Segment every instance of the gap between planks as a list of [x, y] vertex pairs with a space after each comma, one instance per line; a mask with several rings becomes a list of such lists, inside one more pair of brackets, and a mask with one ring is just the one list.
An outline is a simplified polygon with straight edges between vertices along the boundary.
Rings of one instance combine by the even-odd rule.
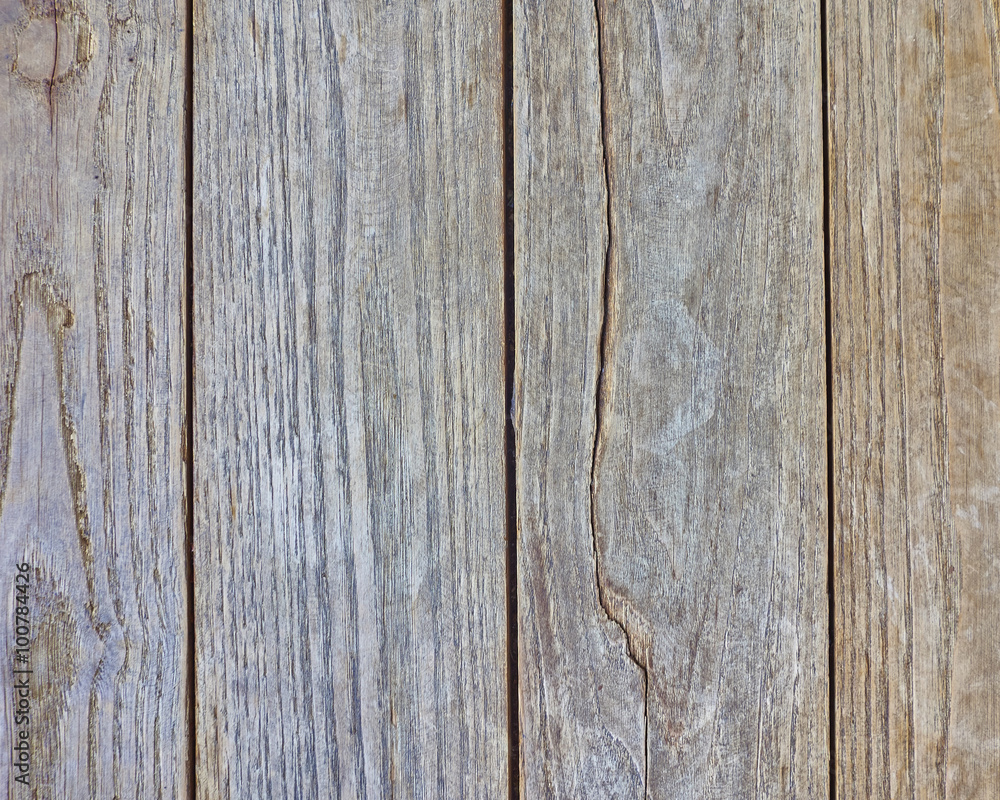
[[828, 739], [829, 759], [829, 797], [836, 800], [836, 709], [835, 594], [836, 578], [834, 564], [835, 545], [834, 460], [833, 439], [834, 431], [832, 325], [831, 242], [830, 230], [829, 127], [827, 0], [819, 0], [821, 103], [822, 142], [821, 146], [822, 164], [824, 291], [826, 383], [827, 515], [828, 667], [827, 671], [829, 699]]
[[194, 359], [195, 351], [194, 328], [194, 233], [193, 227], [194, 166], [194, 0], [186, 0], [185, 7], [184, 145], [185, 161], [184, 167], [185, 279], [184, 318], [185, 332], [185, 418], [184, 422], [185, 452], [185, 553], [187, 585], [188, 709], [188, 800], [196, 800], [198, 795], [196, 705], [197, 679], [194, 553]]
[[516, 445], [513, 421], [513, 405], [516, 351], [516, 335], [514, 223], [514, 160], [513, 155], [514, 131], [513, 108], [513, 0], [503, 0], [501, 7], [503, 124], [502, 139], [503, 143], [504, 219], [503, 245], [504, 263], [504, 367], [505, 374], [504, 435], [506, 510], [506, 569], [508, 745], [508, 795], [510, 800], [520, 800], [520, 756], [517, 567], [517, 488]]

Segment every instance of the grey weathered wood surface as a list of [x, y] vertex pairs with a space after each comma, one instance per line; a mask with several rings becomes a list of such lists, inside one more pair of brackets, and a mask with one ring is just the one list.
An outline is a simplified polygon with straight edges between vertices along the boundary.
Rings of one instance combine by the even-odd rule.
[[[194, 235], [196, 687], [190, 687], [185, 537], [185, 15], [176, 3], [0, 0], [0, 581], [10, 622], [15, 564], [31, 563], [33, 788], [18, 789], [4, 755], [0, 786], [12, 798], [186, 798], [193, 773], [201, 800], [297, 797], [505, 797], [508, 791], [503, 370], [503, 212], [500, 3], [195, 3]], [[516, 434], [521, 797], [528, 798], [824, 798], [830, 793], [829, 670], [835, 675], [835, 794], [841, 798], [979, 798], [1000, 795], [1000, 560], [994, 542], [1000, 520], [1000, 12], [994, 0], [878, 4], [828, 2], [829, 164], [835, 664], [828, 663], [827, 516], [820, 12], [816, 2], [514, 2]], [[0, 636], [0, 752], [11, 750], [12, 636]]]
[[203, 798], [505, 797], [507, 790], [503, 354], [503, 212], [500, 6], [496, 3], [307, 2], [297, 4], [195, 3], [195, 421], [198, 797]]
[[[185, 573], [184, 426], [184, 48], [183, 7], [170, 2], [0, 2], [0, 438], [0, 583], [2, 587], [0, 793], [11, 798], [179, 798], [188, 792], [187, 582]], [[11, 765], [14, 564], [30, 563], [31, 788], [14, 783]]]
[[952, 0], [947, 3], [831, 3], [829, 28], [832, 314], [835, 425], [836, 703], [837, 795], [843, 798], [979, 798], [1000, 796], [1000, 611], [997, 592], [1000, 561], [995, 541], [1000, 520], [1000, 203], [1000, 13], [995, 2]]
[[817, 3], [537, 3], [515, 2], [515, 163], [517, 354], [516, 412], [519, 522], [521, 774], [524, 797], [725, 798], [749, 796], [825, 798], [829, 793], [825, 363], [819, 12]]

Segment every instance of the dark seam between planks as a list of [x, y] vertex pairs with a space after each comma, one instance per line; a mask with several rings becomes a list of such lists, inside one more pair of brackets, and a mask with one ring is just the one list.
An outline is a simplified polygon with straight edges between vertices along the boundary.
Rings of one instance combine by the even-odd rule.
[[828, 58], [827, 0], [819, 0], [821, 77], [822, 154], [824, 266], [826, 378], [827, 510], [827, 547], [828, 643], [829, 787], [831, 800], [836, 799], [836, 709], [835, 564], [836, 544], [835, 539], [834, 450], [833, 361], [831, 245], [830, 216], [830, 160]]
[[195, 800], [197, 793], [196, 757], [197, 751], [196, 688], [197, 684], [196, 663], [194, 540], [194, 370], [195, 349], [194, 332], [194, 251], [193, 222], [194, 172], [193, 156], [194, 114], [194, 0], [185, 2], [185, 119], [184, 136], [185, 170], [183, 189], [185, 196], [185, 289], [184, 307], [186, 340], [185, 345], [185, 514], [186, 518], [185, 543], [187, 582], [187, 630], [188, 738], [188, 798]]
[[519, 687], [517, 565], [517, 497], [516, 445], [513, 423], [513, 406], [516, 352], [514, 250], [513, 73], [513, 0], [503, 0], [501, 11], [503, 117], [502, 121], [504, 230], [503, 235], [504, 265], [504, 311], [505, 427], [504, 432], [506, 511], [506, 568], [508, 751], [508, 795], [511, 800], [518, 800], [520, 796], [520, 768]]
[[648, 797], [649, 747], [649, 716], [648, 699], [649, 681], [648, 668], [634, 648], [631, 635], [623, 622], [615, 616], [605, 597], [601, 577], [595, 503], [597, 454], [603, 419], [604, 372], [606, 364], [607, 332], [611, 290], [611, 272], [612, 250], [614, 242], [612, 225], [610, 152], [608, 142], [607, 90], [604, 66], [604, 34], [601, 16], [600, 0], [594, 0], [594, 12], [597, 40], [597, 63], [600, 94], [600, 131], [605, 188], [605, 211], [606, 241], [602, 279], [601, 316], [597, 353], [597, 373], [595, 381], [595, 421], [590, 474], [590, 516], [597, 599], [607, 618], [621, 630], [625, 640], [627, 655], [640, 670], [643, 678], [643, 734], [644, 752], [643, 783], [644, 797]]

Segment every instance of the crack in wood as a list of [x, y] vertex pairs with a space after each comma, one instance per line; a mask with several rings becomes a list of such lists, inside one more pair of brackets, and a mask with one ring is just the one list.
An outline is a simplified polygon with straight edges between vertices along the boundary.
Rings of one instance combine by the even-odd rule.
[[54, 7], [52, 16], [54, 32], [53, 63], [48, 88], [48, 99], [50, 122], [50, 133], [54, 133], [54, 115], [53, 92], [58, 72], [59, 50], [59, 20], [58, 9]]
[[602, 428], [602, 415], [609, 307], [611, 291], [611, 265], [613, 241], [611, 206], [611, 181], [609, 160], [607, 98], [603, 57], [603, 34], [599, 0], [594, 1], [594, 11], [597, 36], [597, 61], [600, 96], [600, 129], [605, 188], [605, 215], [606, 237], [602, 281], [601, 312], [597, 351], [597, 373], [595, 383], [595, 419], [590, 472], [590, 516], [597, 599], [606, 617], [622, 631], [628, 656], [641, 672], [643, 680], [643, 743], [644, 747], [643, 796], [648, 798], [649, 734], [649, 710], [648, 703], [649, 677], [646, 663], [648, 656], [641, 659], [625, 620], [619, 618], [605, 596], [601, 573], [596, 512], [596, 477], [597, 455]]

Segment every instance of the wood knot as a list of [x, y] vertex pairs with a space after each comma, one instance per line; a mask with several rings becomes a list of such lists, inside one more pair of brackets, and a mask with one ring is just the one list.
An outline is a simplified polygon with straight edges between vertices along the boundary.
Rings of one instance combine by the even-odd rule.
[[16, 53], [13, 68], [16, 73], [29, 81], [50, 85], [56, 84], [81, 71], [92, 58], [94, 43], [94, 31], [88, 19], [80, 13], [67, 11], [29, 19], [17, 36]]

